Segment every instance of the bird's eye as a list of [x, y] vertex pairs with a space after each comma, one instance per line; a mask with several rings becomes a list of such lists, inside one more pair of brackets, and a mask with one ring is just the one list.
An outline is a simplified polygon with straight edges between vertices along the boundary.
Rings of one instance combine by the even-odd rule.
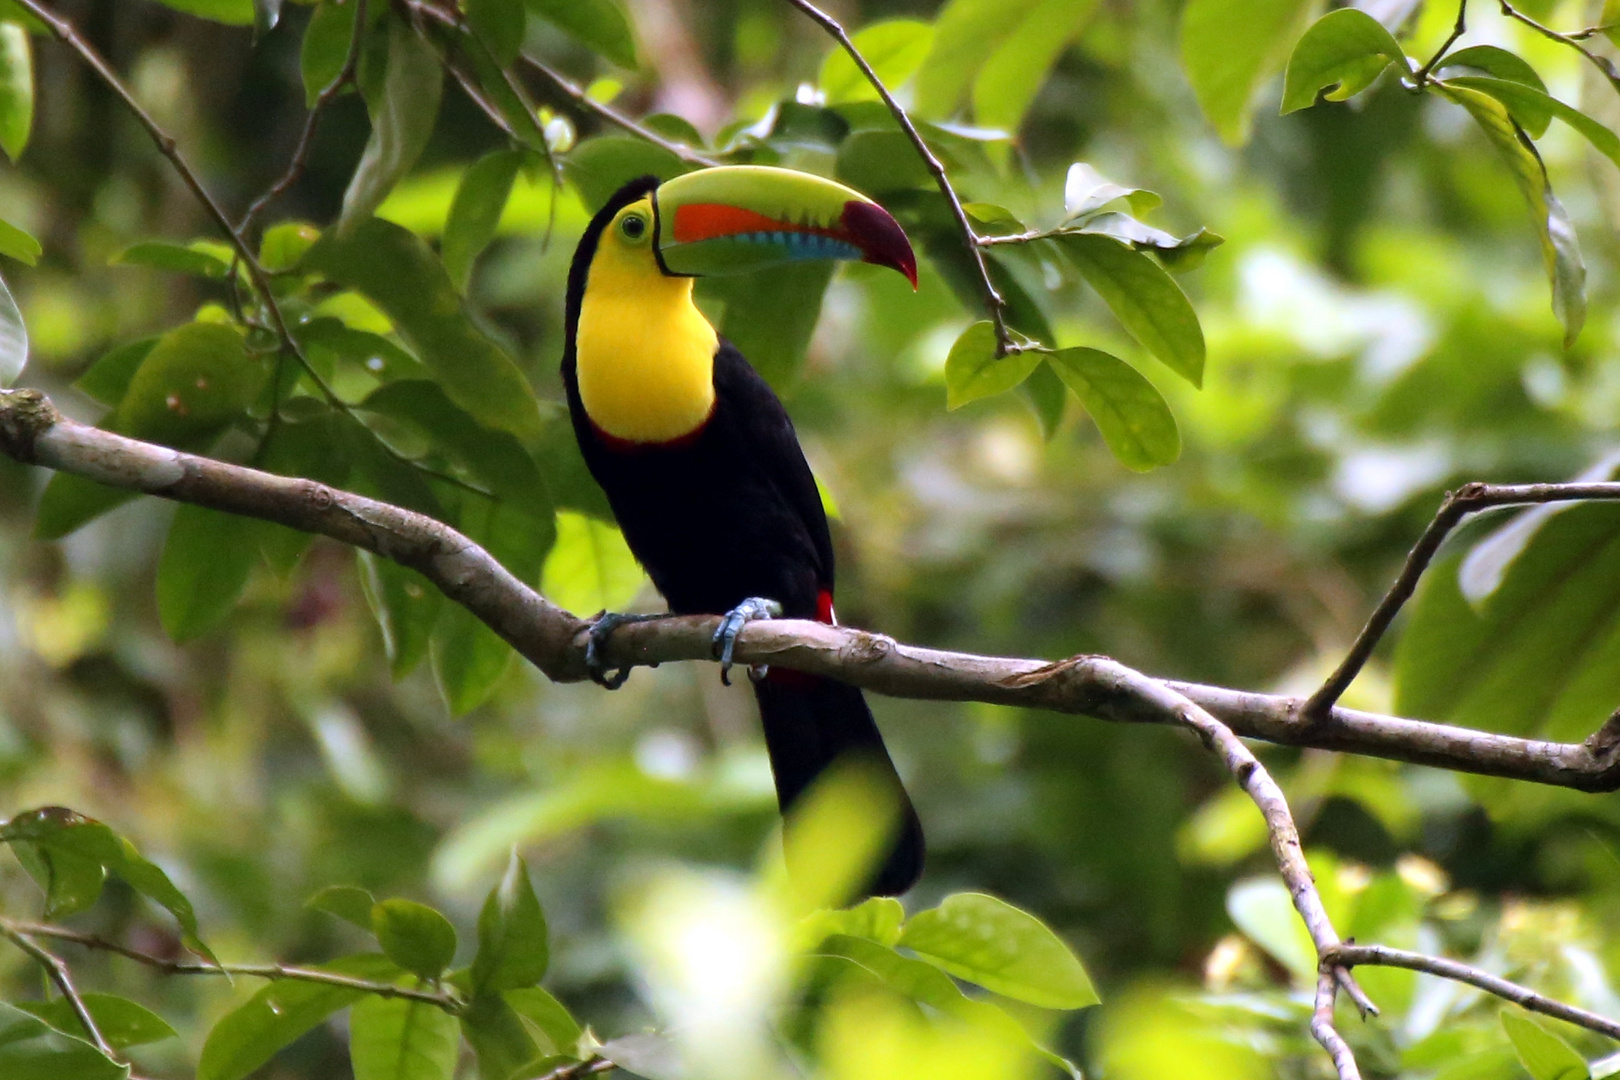
[[647, 233], [647, 219], [638, 213], [625, 216], [620, 222], [619, 229], [622, 236], [627, 240], [634, 242], [640, 241]]

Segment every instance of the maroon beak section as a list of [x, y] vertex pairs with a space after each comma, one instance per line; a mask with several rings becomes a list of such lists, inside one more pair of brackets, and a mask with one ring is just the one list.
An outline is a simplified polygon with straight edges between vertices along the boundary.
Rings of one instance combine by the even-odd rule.
[[915, 290], [918, 284], [917, 265], [914, 252], [904, 231], [891, 215], [876, 203], [852, 200], [845, 203], [840, 222], [849, 239], [864, 252], [864, 261], [898, 270], [906, 276]]

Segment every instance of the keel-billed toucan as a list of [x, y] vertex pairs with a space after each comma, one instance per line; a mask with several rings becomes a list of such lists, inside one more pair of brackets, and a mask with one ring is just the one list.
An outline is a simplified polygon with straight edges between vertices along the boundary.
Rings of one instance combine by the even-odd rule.
[[[661, 184], [651, 176], [629, 183], [613, 195], [587, 226], [571, 263], [566, 302], [566, 343], [562, 371], [575, 432], [589, 469], [606, 493], [626, 540], [675, 614], [728, 614], [716, 644], [729, 662], [731, 641], [746, 619], [771, 613], [833, 622], [834, 558], [821, 498], [782, 403], [736, 348], [720, 337], [692, 301], [693, 276], [743, 271], [805, 259], [862, 260], [898, 269], [916, 285], [916, 259], [902, 228], [879, 205], [838, 183], [793, 170], [730, 165], [689, 173]], [[773, 667], [753, 682], [780, 803], [784, 811], [835, 761], [860, 760], [892, 790], [899, 808], [898, 831], [869, 889], [882, 895], [904, 892], [922, 871], [924, 847], [921, 829], [860, 690], [836, 681]], [[598, 621], [594, 645], [618, 623], [610, 618]]]

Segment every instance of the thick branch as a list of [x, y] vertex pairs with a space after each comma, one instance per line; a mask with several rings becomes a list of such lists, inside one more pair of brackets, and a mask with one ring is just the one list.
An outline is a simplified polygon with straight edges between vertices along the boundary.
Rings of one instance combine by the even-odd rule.
[[1620, 1023], [1602, 1016], [1546, 997], [1535, 991], [1471, 966], [1453, 960], [1376, 945], [1342, 944], [1332, 950], [1331, 959], [1345, 966], [1372, 965], [1404, 968], [1464, 983], [1512, 1002], [1526, 1009], [1568, 1022], [1620, 1041]]
[[[0, 919], [0, 933], [15, 940], [41, 937], [67, 942], [89, 949], [113, 953], [169, 975], [223, 975], [318, 983], [358, 990], [385, 997], [406, 999], [432, 1005], [452, 1014], [460, 1012], [462, 1003], [450, 995], [400, 986], [317, 969], [281, 964], [214, 964], [205, 962], [173, 960], [147, 953], [110, 940], [47, 924], [15, 922]], [[93, 1033], [86, 1014], [81, 1019]]]

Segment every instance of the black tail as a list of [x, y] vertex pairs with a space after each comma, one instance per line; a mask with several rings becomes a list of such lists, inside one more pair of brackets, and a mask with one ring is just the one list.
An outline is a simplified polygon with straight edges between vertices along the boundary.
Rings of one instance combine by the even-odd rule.
[[836, 760], [852, 754], [878, 766], [883, 776], [891, 779], [899, 801], [901, 817], [893, 845], [866, 892], [876, 895], [899, 895], [911, 887], [922, 872], [925, 848], [921, 824], [890, 758], [860, 689], [831, 680], [781, 669], [754, 684], [781, 809], [785, 813], [812, 782]]

